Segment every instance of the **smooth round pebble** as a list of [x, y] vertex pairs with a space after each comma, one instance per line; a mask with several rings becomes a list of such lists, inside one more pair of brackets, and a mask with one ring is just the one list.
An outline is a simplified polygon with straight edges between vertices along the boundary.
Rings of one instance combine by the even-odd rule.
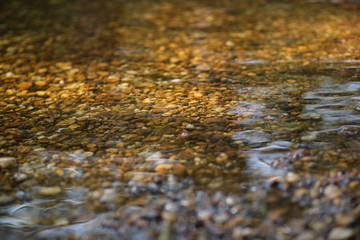
[[291, 172], [289, 172], [286, 176], [286, 181], [291, 182], [296, 182], [300, 180], [300, 176], [298, 174]]
[[332, 199], [340, 197], [342, 193], [341, 192], [340, 188], [334, 185], [330, 185], [328, 186], [324, 189], [324, 193], [328, 198]]
[[54, 196], [61, 193], [62, 191], [60, 187], [46, 187], [39, 189], [37, 193], [42, 196]]
[[10, 168], [16, 166], [16, 159], [13, 157], [1, 157], [0, 160], [0, 168]]
[[328, 239], [331, 240], [344, 240], [349, 239], [354, 236], [354, 230], [349, 228], [337, 227], [338, 228], [334, 228], [330, 233]]

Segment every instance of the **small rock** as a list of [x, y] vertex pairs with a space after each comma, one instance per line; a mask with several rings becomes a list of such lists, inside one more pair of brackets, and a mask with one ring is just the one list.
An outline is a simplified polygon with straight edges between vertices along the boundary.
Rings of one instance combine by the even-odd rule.
[[229, 215], [225, 213], [221, 213], [219, 214], [215, 214], [214, 217], [214, 221], [218, 224], [222, 224], [229, 220]]
[[37, 193], [42, 196], [54, 196], [60, 194], [62, 191], [60, 187], [44, 187], [40, 189], [39, 189]]
[[202, 97], [203, 97], [203, 94], [200, 92], [195, 92], [194, 95], [195, 98]]
[[295, 199], [299, 199], [303, 197], [304, 196], [309, 194], [309, 190], [305, 188], [299, 188], [295, 190], [294, 193], [294, 197]]
[[12, 203], [14, 200], [15, 202], [15, 197], [13, 196], [1, 195], [0, 198], [0, 205], [6, 205]]
[[311, 120], [312, 119], [321, 119], [321, 115], [317, 113], [313, 112], [310, 112], [302, 114], [300, 116], [301, 119]]
[[225, 45], [229, 47], [234, 47], [235, 45], [235, 43], [233, 41], [229, 40], [225, 42]]
[[32, 87], [33, 83], [31, 82], [20, 82], [20, 83], [16, 85], [16, 87], [22, 90], [26, 90]]
[[238, 239], [243, 239], [243, 238], [248, 236], [252, 234], [253, 232], [254, 231], [250, 228], [236, 227], [235, 227], [232, 234], [233, 238]]
[[150, 99], [152, 98], [145, 98], [142, 102], [142, 103], [147, 104], [149, 104], [153, 102], [154, 101]]
[[199, 210], [197, 213], [198, 220], [199, 219], [203, 221], [206, 221], [211, 219], [212, 218], [214, 213], [212, 213], [214, 212], [208, 209], [202, 209], [204, 210]]
[[161, 214], [162, 218], [166, 220], [167, 221], [172, 222], [176, 220], [177, 214], [176, 212], [170, 211], [163, 211]]
[[14, 178], [16, 182], [20, 182], [25, 181], [28, 177], [29, 176], [23, 173], [16, 173], [14, 176]]
[[101, 197], [100, 196], [100, 201], [103, 202], [111, 202], [115, 201], [117, 197], [116, 190], [114, 189], [105, 189]]
[[334, 199], [340, 197], [342, 193], [339, 187], [338, 187], [334, 185], [328, 185], [324, 190], [324, 192], [325, 196], [331, 199]]
[[263, 131], [255, 130], [246, 130], [248, 131], [236, 132], [232, 138], [234, 140], [241, 140], [247, 142], [251, 144], [259, 144], [269, 142], [271, 141], [271, 134]]
[[16, 159], [13, 157], [1, 157], [0, 160], [0, 168], [8, 168], [16, 166]]
[[292, 183], [296, 182], [300, 180], [300, 176], [298, 174], [291, 172], [290, 172], [286, 175], [285, 179], [287, 182], [291, 182]]
[[325, 230], [327, 226], [325, 222], [318, 221], [314, 221], [310, 223], [309, 224], [310, 228], [314, 230], [316, 232], [324, 231], [324, 228]]
[[154, 106], [152, 110], [151, 111], [152, 113], [157, 114], [163, 113], [166, 112], [166, 109], [162, 107]]
[[345, 240], [350, 238], [354, 236], [354, 232], [355, 233], [353, 229], [340, 227], [333, 228], [329, 235], [329, 240]]
[[76, 121], [76, 119], [70, 118], [68, 119], [66, 119], [61, 121], [56, 124], [57, 127], [66, 127], [71, 125], [75, 123]]
[[222, 163], [220, 162], [226, 162], [228, 159], [228, 155], [225, 153], [220, 153], [218, 157], [216, 157], [216, 162]]
[[305, 231], [301, 233], [294, 239], [297, 240], [315, 240], [316, 238], [316, 236], [314, 232], [310, 231]]
[[186, 168], [183, 164], [177, 163], [162, 163], [158, 165], [157, 165], [155, 169], [156, 172], [159, 173], [170, 173], [176, 175], [182, 175], [186, 172]]
[[143, 140], [143, 141], [147, 142], [151, 142], [160, 140], [161, 138], [161, 136], [150, 136], [152, 137], [148, 137]]
[[69, 221], [65, 218], [58, 218], [60, 219], [56, 219], [54, 222], [54, 225], [57, 226], [64, 226], [69, 224]]
[[316, 136], [314, 135], [304, 135], [306, 136], [302, 136], [301, 139], [301, 140], [306, 141], [312, 141], [316, 139]]

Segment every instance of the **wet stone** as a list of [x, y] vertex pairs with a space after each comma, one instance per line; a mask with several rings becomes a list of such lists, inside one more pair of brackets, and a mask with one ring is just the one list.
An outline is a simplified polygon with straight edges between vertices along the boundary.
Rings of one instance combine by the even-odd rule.
[[304, 232], [300, 234], [297, 236], [296, 236], [295, 240], [316, 240], [316, 234], [314, 232], [310, 231], [304, 231]]
[[270, 133], [262, 131], [256, 130], [246, 130], [248, 131], [237, 132], [233, 135], [232, 139], [236, 141], [239, 140], [241, 140], [250, 144], [261, 144], [265, 143], [270, 142], [272, 138]]
[[63, 190], [59, 187], [43, 187], [39, 189], [38, 188], [37, 194], [41, 195], [39, 196], [48, 197], [55, 196], [61, 193], [62, 191]]
[[337, 228], [332, 229], [328, 236], [329, 240], [345, 240], [349, 239], [354, 236], [355, 232], [353, 229], [340, 227], [335, 227]]
[[324, 192], [325, 196], [329, 197], [330, 199], [334, 199], [340, 197], [342, 193], [339, 187], [338, 187], [334, 185], [327, 185], [329, 186], [325, 187]]
[[14, 175], [14, 179], [18, 182], [20, 182], [24, 181], [29, 178], [28, 175], [27, 175], [23, 173], [17, 173]]
[[186, 168], [183, 164], [177, 163], [161, 163], [155, 167], [155, 172], [160, 173], [165, 173], [177, 175], [184, 175], [186, 172]]
[[6, 205], [11, 203], [15, 201], [16, 199], [16, 197], [12, 196], [2, 195], [4, 194], [0, 195], [0, 205]]
[[291, 172], [290, 172], [285, 176], [285, 180], [288, 182], [295, 183], [293, 182], [298, 182], [300, 180], [300, 176], [298, 174]]
[[0, 157], [0, 168], [10, 168], [16, 166], [17, 162], [16, 164], [16, 159], [13, 157]]

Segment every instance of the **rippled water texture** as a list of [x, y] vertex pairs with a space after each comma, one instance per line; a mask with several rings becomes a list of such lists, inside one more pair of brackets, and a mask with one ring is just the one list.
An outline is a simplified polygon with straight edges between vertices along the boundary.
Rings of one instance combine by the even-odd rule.
[[18, 240], [23, 239], [158, 239], [293, 239], [300, 240], [323, 239], [359, 239], [360, 199], [360, 27], [360, 6], [358, 1], [236, 1], [152, 1], [148, 0], [124, 1], [17, 0], [0, 2], [0, 239]]

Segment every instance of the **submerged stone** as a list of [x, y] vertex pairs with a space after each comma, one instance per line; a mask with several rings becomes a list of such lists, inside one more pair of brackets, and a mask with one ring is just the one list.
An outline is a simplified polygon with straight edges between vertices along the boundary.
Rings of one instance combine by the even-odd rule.
[[344, 240], [349, 239], [354, 236], [354, 232], [355, 233], [353, 229], [341, 227], [337, 227], [332, 230], [329, 235], [329, 240]]
[[0, 160], [0, 168], [7, 168], [14, 167], [16, 164], [16, 159], [13, 157], [1, 157]]
[[44, 187], [40, 189], [39, 189], [37, 193], [42, 196], [46, 197], [53, 196], [60, 194], [62, 191], [60, 187]]
[[259, 144], [263, 143], [270, 142], [272, 138], [271, 139], [271, 134], [267, 132], [258, 130], [246, 130], [248, 131], [244, 131], [235, 133], [232, 139], [236, 141], [237, 140], [241, 140], [248, 143], [253, 144]]

